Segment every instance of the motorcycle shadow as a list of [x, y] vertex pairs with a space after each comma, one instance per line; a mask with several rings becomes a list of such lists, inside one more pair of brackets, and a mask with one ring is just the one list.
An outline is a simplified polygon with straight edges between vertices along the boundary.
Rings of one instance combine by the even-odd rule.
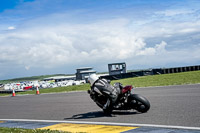
[[132, 115], [141, 114], [141, 113], [134, 111], [135, 112], [131, 111], [130, 112], [128, 111], [113, 111], [112, 114], [106, 114], [102, 111], [98, 111], [94, 112], [90, 112], [81, 114], [73, 115], [72, 117], [68, 118], [64, 118], [64, 120], [75, 119], [89, 119], [94, 118], [109, 117], [117, 117], [119, 115]]

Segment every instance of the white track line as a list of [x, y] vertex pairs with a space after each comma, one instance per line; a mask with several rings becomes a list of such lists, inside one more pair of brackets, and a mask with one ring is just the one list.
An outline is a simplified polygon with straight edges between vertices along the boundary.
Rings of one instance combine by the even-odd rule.
[[41, 120], [25, 119], [0, 119], [0, 121], [11, 121], [26, 122], [39, 122], [54, 123], [65, 123], [80, 124], [89, 124], [104, 125], [108, 125], [123, 126], [131, 126], [146, 127], [164, 128], [180, 129], [195, 130], [200, 130], [200, 127], [192, 127], [180, 126], [166, 125], [162, 125], [146, 124], [142, 124], [126, 123], [120, 123], [104, 122], [94, 122], [78, 121], [69, 121], [53, 120]]

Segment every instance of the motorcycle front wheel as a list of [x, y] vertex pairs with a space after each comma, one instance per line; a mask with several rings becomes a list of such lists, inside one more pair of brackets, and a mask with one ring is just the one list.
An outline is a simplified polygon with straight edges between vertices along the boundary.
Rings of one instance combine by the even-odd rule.
[[130, 101], [132, 108], [138, 111], [139, 112], [143, 113], [147, 112], [150, 108], [150, 102], [144, 97], [138, 94], [131, 94], [130, 97]]
[[109, 115], [112, 113], [112, 109], [110, 108], [106, 109], [103, 109], [104, 114]]

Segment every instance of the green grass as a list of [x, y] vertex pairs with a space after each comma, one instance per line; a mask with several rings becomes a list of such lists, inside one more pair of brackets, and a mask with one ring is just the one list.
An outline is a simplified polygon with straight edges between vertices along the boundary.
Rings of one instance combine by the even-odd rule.
[[200, 71], [192, 71], [190, 72], [184, 72], [180, 73], [166, 74], [159, 75], [145, 76], [133, 78], [130, 78], [118, 80], [113, 81], [112, 83], [115, 82], [120, 82], [125, 85], [134, 85], [136, 87], [141, 87], [158, 86], [162, 86], [175, 85], [192, 84], [200, 83]]
[[[123, 79], [119, 80], [115, 80], [111, 82], [112, 84], [116, 82], [120, 82], [124, 85], [132, 85], [136, 87], [140, 87], [157, 86], [163, 86], [174, 85], [193, 84], [200, 83], [200, 71], [190, 71], [192, 72], [187, 72], [168, 74], [157, 75], [147, 76], [138, 77]], [[40, 93], [57, 93], [62, 92], [77, 91], [86, 90], [90, 89], [90, 88], [89, 84], [86, 84], [82, 85], [73, 86], [61, 87], [44, 89], [40, 89]], [[36, 92], [34, 89], [33, 91], [29, 91], [17, 93], [18, 94], [35, 94]], [[12, 94], [0, 94], [0, 96], [10, 95]]]
[[35, 130], [29, 129], [15, 128], [8, 128], [0, 127], [0, 133], [71, 133], [69, 132], [59, 131], [55, 130], [55, 131], [50, 130], [46, 130], [34, 129]]

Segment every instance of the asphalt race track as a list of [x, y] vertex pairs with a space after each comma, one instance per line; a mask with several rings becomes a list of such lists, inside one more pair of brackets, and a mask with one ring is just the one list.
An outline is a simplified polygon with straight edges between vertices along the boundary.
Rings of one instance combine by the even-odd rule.
[[183, 126], [190, 127], [200, 127], [200, 84], [193, 85], [185, 85], [177, 86], [159, 87], [137, 88], [133, 91], [144, 96], [150, 101], [151, 105], [150, 110], [146, 113], [142, 114], [135, 111], [114, 111], [112, 116], [108, 116], [104, 115], [100, 108], [90, 99], [89, 95], [85, 92], [76, 92], [56, 94], [50, 94], [30, 95], [11, 97], [12, 96], [4, 97], [0, 97], [0, 119], [26, 119], [49, 120], [76, 121], [99, 122], [126, 123], [148, 124], [163, 125]]

